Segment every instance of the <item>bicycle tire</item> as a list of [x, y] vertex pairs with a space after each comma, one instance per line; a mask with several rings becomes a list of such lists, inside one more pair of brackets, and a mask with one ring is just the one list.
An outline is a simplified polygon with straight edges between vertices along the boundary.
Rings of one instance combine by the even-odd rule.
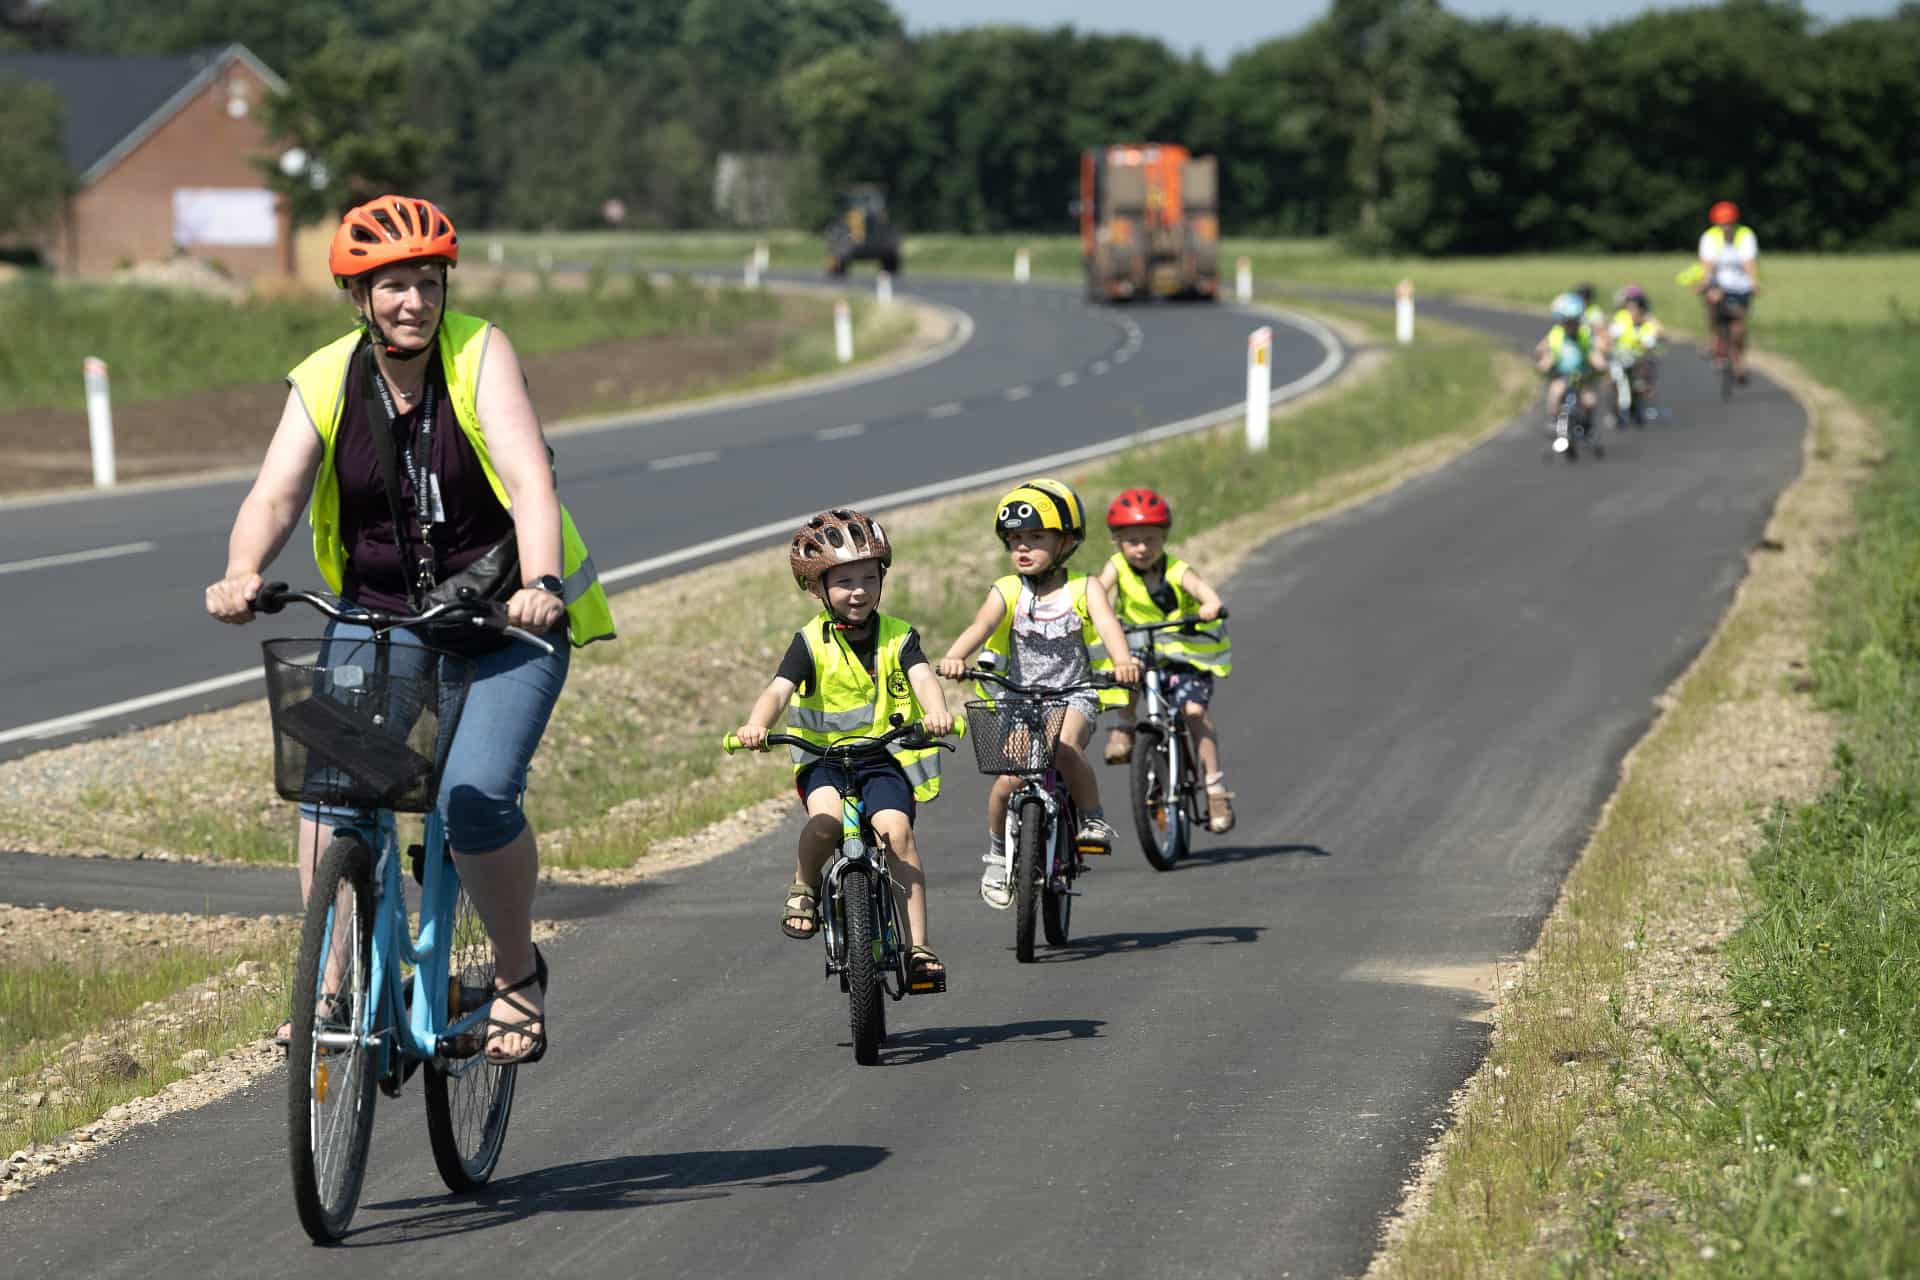
[[852, 1043], [856, 1062], [862, 1065], [877, 1065], [883, 1032], [882, 989], [874, 948], [875, 939], [874, 898], [869, 872], [863, 866], [849, 865], [842, 875], [839, 888], [844, 914], [846, 953], [846, 973]]
[[[454, 1063], [439, 1057], [425, 1064], [423, 1075], [429, 1139], [437, 1170], [450, 1191], [467, 1194], [488, 1184], [503, 1149], [517, 1081], [517, 1066], [488, 1063], [484, 1057], [484, 1033], [474, 1032], [480, 1041], [473, 1056]], [[492, 991], [495, 971], [492, 943], [464, 885], [457, 889], [449, 926], [445, 932], [449, 980], [448, 1024]], [[458, 1006], [453, 1001], [454, 991], [469, 993]]]
[[1735, 376], [1731, 356], [1731, 343], [1728, 344], [1729, 355], [1723, 363], [1720, 372], [1720, 397], [1723, 403], [1730, 402], [1733, 397], [1735, 382]]
[[1167, 753], [1167, 735], [1155, 731], [1142, 734], [1136, 743], [1131, 770], [1132, 805], [1137, 835], [1147, 862], [1158, 871], [1169, 871], [1184, 853], [1181, 842], [1185, 815], [1179, 802], [1177, 777]]
[[[1040, 897], [1040, 919], [1045, 942], [1052, 947], [1064, 946], [1069, 939], [1072, 898], [1070, 893], [1056, 887], [1050, 882], [1042, 886]], [[1065, 877], [1070, 886], [1072, 877], [1070, 873]]]
[[1018, 963], [1032, 963], [1035, 952], [1035, 923], [1045, 850], [1044, 843], [1048, 830], [1044, 807], [1038, 799], [1030, 799], [1021, 804], [1013, 869], [1015, 900], [1015, 952]]
[[[347, 944], [345, 997], [349, 1009], [348, 1026], [364, 1034], [371, 1029], [368, 1002], [372, 976], [373, 894], [370, 851], [358, 837], [336, 835], [317, 864], [310, 889], [295, 966], [290, 1001], [291, 1033], [288, 1060], [289, 1145], [295, 1205], [303, 1228], [315, 1243], [330, 1243], [342, 1238], [355, 1212], [366, 1169], [376, 1097], [376, 1065], [364, 1044], [315, 1056], [316, 1000], [338, 928], [330, 928], [334, 905], [344, 892], [351, 913], [344, 924]], [[338, 1109], [319, 1112], [334, 1103]]]

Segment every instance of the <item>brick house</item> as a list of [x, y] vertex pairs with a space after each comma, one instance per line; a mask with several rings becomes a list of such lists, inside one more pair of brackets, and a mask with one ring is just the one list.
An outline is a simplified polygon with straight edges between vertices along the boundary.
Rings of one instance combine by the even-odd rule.
[[36, 80], [52, 86], [65, 104], [65, 156], [77, 182], [60, 223], [38, 239], [49, 264], [65, 272], [96, 276], [132, 262], [165, 259], [177, 251], [218, 263], [240, 279], [293, 272], [292, 236], [285, 204], [266, 187], [253, 159], [275, 154], [260, 108], [267, 95], [284, 91], [285, 83], [243, 46], [237, 44], [185, 56], [125, 56], [76, 53], [0, 53], [0, 77]]

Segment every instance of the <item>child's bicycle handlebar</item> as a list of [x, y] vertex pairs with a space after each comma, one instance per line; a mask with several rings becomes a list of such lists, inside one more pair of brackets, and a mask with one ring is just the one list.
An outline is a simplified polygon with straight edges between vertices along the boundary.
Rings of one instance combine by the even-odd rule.
[[1178, 630], [1186, 634], [1194, 634], [1206, 628], [1227, 620], [1230, 612], [1223, 607], [1214, 619], [1204, 619], [1197, 615], [1144, 623], [1123, 623], [1123, 630], [1131, 635], [1170, 630]]
[[288, 603], [305, 603], [334, 620], [366, 626], [375, 631], [414, 626], [429, 622], [454, 623], [467, 622], [476, 627], [507, 635], [535, 646], [551, 656], [555, 651], [553, 645], [541, 637], [508, 622], [504, 608], [497, 603], [476, 598], [440, 604], [418, 614], [398, 614], [347, 603], [325, 594], [291, 589], [284, 581], [263, 584], [253, 604], [255, 612], [268, 615], [278, 614]]
[[1043, 686], [1023, 685], [991, 669], [969, 667], [955, 680], [983, 680], [1000, 685], [1011, 693], [1041, 698], [1059, 698], [1069, 694], [1084, 691], [1098, 691], [1113, 688], [1126, 687], [1111, 679], [1098, 679], [1061, 686]]
[[[769, 733], [763, 750], [779, 744], [800, 749], [822, 759], [835, 757], [846, 758], [883, 753], [887, 747], [897, 742], [912, 750], [935, 746], [951, 751], [957, 749], [952, 743], [928, 734], [918, 722], [899, 725], [879, 736], [844, 739], [824, 748], [805, 739], [786, 733]], [[722, 739], [722, 749], [728, 756], [746, 748], [735, 732], [728, 732]], [[964, 720], [956, 720], [954, 733], [964, 735]]]

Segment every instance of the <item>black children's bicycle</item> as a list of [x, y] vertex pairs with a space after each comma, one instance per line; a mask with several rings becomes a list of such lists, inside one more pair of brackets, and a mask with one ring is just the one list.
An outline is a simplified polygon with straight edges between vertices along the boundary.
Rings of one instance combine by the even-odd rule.
[[[1194, 636], [1211, 624], [1197, 616], [1123, 626], [1128, 636], [1141, 639], [1133, 650], [1142, 663], [1142, 680], [1131, 768], [1131, 798], [1136, 831], [1146, 858], [1156, 870], [1168, 871], [1189, 851], [1193, 825], [1207, 822], [1208, 804], [1196, 747], [1181, 703], [1169, 695], [1169, 677], [1155, 646], [1155, 634], [1171, 630]], [[1222, 609], [1218, 621], [1224, 621], [1228, 613]]]
[[1087, 682], [1058, 687], [1024, 686], [992, 670], [970, 667], [959, 678], [996, 683], [1014, 696], [967, 702], [966, 708], [979, 771], [989, 775], [1013, 775], [1021, 780], [1008, 801], [1005, 835], [1008, 882], [1014, 891], [1016, 960], [1031, 964], [1035, 954], [1035, 925], [1037, 916], [1048, 945], [1058, 947], [1068, 942], [1075, 879], [1081, 871], [1077, 812], [1066, 784], [1054, 767], [1055, 752], [1068, 709], [1068, 694], [1114, 687], [1111, 681]]
[[[910, 994], [937, 994], [947, 990], [944, 972], [910, 972], [910, 950], [902, 924], [885, 841], [872, 830], [856, 780], [855, 763], [887, 756], [888, 746], [898, 743], [912, 750], [934, 745], [954, 751], [953, 744], [930, 738], [919, 724], [897, 724], [884, 735], [846, 739], [824, 748], [791, 734], [769, 733], [766, 745], [785, 745], [839, 767], [830, 770], [842, 801], [841, 841], [823, 871], [820, 895], [821, 932], [826, 944], [826, 977], [836, 977], [849, 1000], [850, 1029], [856, 1063], [875, 1066], [886, 1035], [883, 995], [897, 1001]], [[736, 734], [727, 733], [721, 745], [728, 755], [745, 748]]]

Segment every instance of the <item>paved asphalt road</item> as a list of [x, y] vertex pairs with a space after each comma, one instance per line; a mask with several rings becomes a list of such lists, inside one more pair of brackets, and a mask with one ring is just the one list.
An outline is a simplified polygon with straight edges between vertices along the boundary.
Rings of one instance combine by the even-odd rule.
[[[1758, 381], [1724, 410], [1692, 355], [1668, 362], [1675, 425], [1616, 439], [1604, 463], [1546, 464], [1531, 426], [1517, 426], [1442, 471], [1264, 547], [1229, 585], [1239, 666], [1222, 701], [1224, 748], [1240, 798], [1241, 825], [1168, 874], [1153, 873], [1128, 842], [1086, 880], [1071, 944], [1023, 967], [1011, 958], [1011, 921], [974, 897], [983, 785], [956, 757], [947, 796], [922, 814], [937, 938], [953, 974], [949, 994], [895, 1005], [883, 1067], [852, 1065], [842, 999], [820, 978], [818, 953], [780, 938], [774, 916], [790, 867], [792, 832], [652, 883], [553, 948], [553, 1052], [525, 1075], [500, 1176], [484, 1194], [456, 1201], [440, 1192], [416, 1101], [382, 1105], [362, 1208], [345, 1256], [308, 1247], [288, 1204], [282, 1078], [136, 1134], [0, 1211], [0, 1251], [13, 1275], [338, 1275], [341, 1265], [443, 1269], [462, 1255], [509, 1274], [693, 1276], [1338, 1276], [1359, 1272], [1448, 1099], [1485, 1050], [1480, 999], [1435, 977], [1527, 946], [1659, 693], [1701, 646], [1724, 609], [1779, 490], [1796, 471], [1804, 418], [1784, 391]], [[1450, 313], [1519, 339], [1534, 324], [1454, 308]], [[1110, 804], [1123, 804], [1120, 772], [1103, 770]]]
[[[564, 498], [588, 536], [602, 574], [769, 521], [1057, 453], [1230, 405], [1244, 395], [1244, 341], [1257, 320], [1235, 307], [1159, 307], [1123, 312], [1089, 307], [1068, 289], [925, 280], [914, 283], [913, 293], [973, 317], [972, 338], [951, 355], [900, 375], [768, 403], [685, 413], [634, 427], [565, 435], [554, 442]], [[270, 634], [313, 633], [316, 621], [300, 613], [242, 630], [212, 625], [203, 612], [200, 588], [225, 566], [227, 530], [247, 485], [231, 482], [26, 505], [0, 503], [0, 568], [12, 597], [35, 602], [27, 643], [15, 644], [0, 699], [0, 760], [64, 740], [258, 696], [255, 682], [31, 737], [23, 729], [258, 666], [258, 641]], [[1276, 331], [1274, 387], [1315, 370], [1329, 353], [1308, 333], [1282, 325]], [[292, 582], [316, 585], [303, 519], [278, 567]], [[44, 559], [144, 543], [151, 549], [102, 559], [24, 568]], [[637, 569], [622, 577], [627, 586], [649, 575]]]

